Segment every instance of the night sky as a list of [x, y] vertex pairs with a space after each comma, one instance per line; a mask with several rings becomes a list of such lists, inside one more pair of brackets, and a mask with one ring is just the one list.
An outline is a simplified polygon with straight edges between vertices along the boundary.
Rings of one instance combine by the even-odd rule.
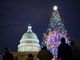
[[43, 33], [45, 33], [48, 27], [50, 16], [52, 12], [52, 7], [56, 4], [58, 7], [59, 12], [61, 16], [64, 21], [65, 26], [68, 32], [68, 35], [72, 38], [76, 39], [76, 40], [78, 43], [79, 45], [80, 41], [80, 0], [54, 0], [56, 1], [52, 0], [2, 0], [2, 1], [0, 0], [0, 54], [1, 54], [4, 47], [9, 47], [11, 51], [17, 51], [17, 47], [22, 36], [27, 30], [27, 27], [30, 22], [33, 27], [33, 30], [37, 35], [40, 41], [42, 41], [42, 37]]

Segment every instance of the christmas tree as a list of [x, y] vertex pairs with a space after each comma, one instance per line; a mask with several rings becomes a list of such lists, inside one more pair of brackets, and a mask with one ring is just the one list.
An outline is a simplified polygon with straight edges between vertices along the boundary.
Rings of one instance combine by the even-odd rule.
[[60, 40], [63, 36], [66, 40], [66, 43], [70, 42], [68, 41], [67, 32], [64, 25], [64, 22], [61, 18], [59, 13], [57, 9], [59, 8], [56, 6], [55, 7], [54, 5], [52, 14], [50, 18], [50, 22], [47, 33], [44, 33], [44, 36], [43, 41], [46, 46], [47, 46], [48, 50], [50, 50], [53, 54], [54, 55], [58, 56], [57, 55], [57, 50], [59, 49], [57, 49], [60, 43]]

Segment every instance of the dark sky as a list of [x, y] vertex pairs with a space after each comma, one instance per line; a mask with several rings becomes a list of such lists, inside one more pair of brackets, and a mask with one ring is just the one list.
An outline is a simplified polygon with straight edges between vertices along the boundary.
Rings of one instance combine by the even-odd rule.
[[58, 7], [58, 9], [62, 18], [64, 21], [64, 23], [70, 37], [72, 38], [76, 38], [76, 42], [77, 40], [79, 45], [80, 41], [80, 0], [54, 0], [56, 1], [52, 0], [2, 0], [2, 1], [0, 0], [0, 54], [2, 50], [5, 47], [9, 47], [11, 51], [16, 51], [17, 49], [17, 47], [21, 38], [24, 33], [25, 32], [27, 31], [27, 27], [29, 23], [31, 23], [33, 27], [33, 31], [37, 34], [39, 39], [42, 40], [41, 37], [42, 39], [42, 35], [45, 31], [46, 33], [46, 30], [48, 26], [50, 15], [52, 12], [52, 8], [54, 4], [55, 6], [55, 3]]

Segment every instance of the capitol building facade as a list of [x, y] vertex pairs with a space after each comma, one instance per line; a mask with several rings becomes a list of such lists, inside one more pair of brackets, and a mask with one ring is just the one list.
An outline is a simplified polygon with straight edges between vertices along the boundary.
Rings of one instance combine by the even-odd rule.
[[[21, 39], [20, 38], [20, 42], [18, 46], [18, 50], [15, 52], [10, 52], [13, 54], [14, 58], [14, 60], [27, 60], [29, 54], [32, 54], [34, 58], [34, 60], [37, 60], [37, 55], [38, 53], [41, 49], [39, 44], [39, 40], [37, 36], [32, 30], [32, 27], [29, 23], [28, 29], [23, 35]], [[2, 58], [2, 55], [0, 55], [0, 60], [4, 60]]]
[[39, 52], [40, 51], [40, 47], [38, 38], [36, 34], [32, 31], [32, 27], [29, 23], [28, 29], [23, 35], [20, 41], [20, 44], [18, 46], [18, 52]]

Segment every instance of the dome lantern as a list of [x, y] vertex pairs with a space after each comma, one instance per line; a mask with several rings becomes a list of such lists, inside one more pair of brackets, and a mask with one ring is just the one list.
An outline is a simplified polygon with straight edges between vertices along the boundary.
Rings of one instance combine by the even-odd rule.
[[32, 32], [32, 28], [31, 24], [29, 24], [27, 32]]

